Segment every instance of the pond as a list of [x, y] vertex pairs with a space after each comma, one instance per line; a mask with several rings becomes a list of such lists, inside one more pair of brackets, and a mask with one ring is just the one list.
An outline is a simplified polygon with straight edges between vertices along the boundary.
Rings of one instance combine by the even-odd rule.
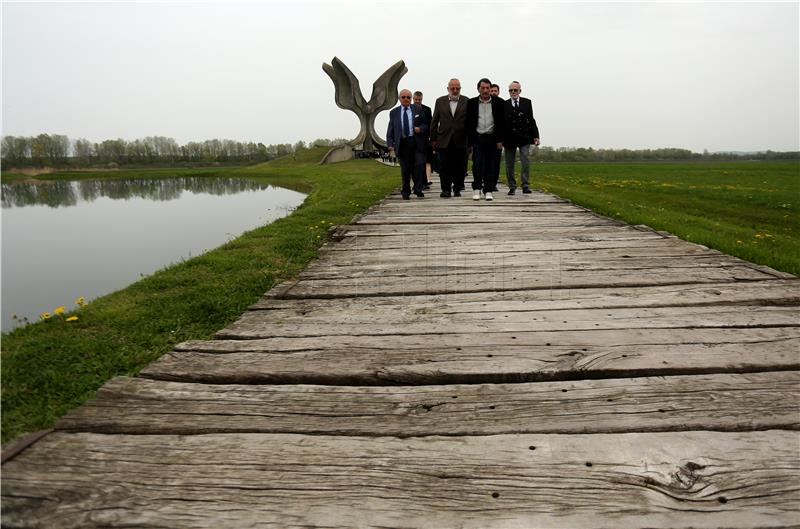
[[87, 300], [115, 291], [170, 264], [195, 256], [224, 243], [247, 231], [287, 215], [303, 202], [305, 194], [244, 179], [189, 177], [162, 179], [116, 179], [2, 184], [2, 331], [7, 332], [28, 320], [37, 322], [40, 313], [64, 305], [67, 311], [75, 308], [75, 300], [82, 295]]

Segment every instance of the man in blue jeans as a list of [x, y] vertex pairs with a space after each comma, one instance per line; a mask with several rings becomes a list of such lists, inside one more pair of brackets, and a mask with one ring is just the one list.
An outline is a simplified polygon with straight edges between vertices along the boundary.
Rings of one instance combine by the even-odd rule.
[[506, 170], [509, 189], [508, 194], [514, 196], [517, 185], [515, 178], [515, 156], [518, 148], [520, 154], [521, 168], [521, 180], [523, 193], [531, 193], [529, 179], [529, 156], [531, 144], [538, 146], [540, 142], [538, 127], [532, 113], [532, 103], [530, 99], [521, 97], [521, 84], [514, 80], [509, 86], [510, 98], [505, 101], [505, 109], [504, 116], [506, 125], [503, 144], [505, 148]]
[[473, 200], [480, 200], [482, 192], [486, 201], [494, 200], [492, 193], [496, 184], [495, 161], [499, 151], [503, 146], [502, 142], [504, 127], [504, 110], [502, 100], [491, 95], [491, 83], [489, 79], [483, 78], [478, 83], [479, 96], [469, 100], [467, 105], [466, 128], [470, 146], [473, 154]]

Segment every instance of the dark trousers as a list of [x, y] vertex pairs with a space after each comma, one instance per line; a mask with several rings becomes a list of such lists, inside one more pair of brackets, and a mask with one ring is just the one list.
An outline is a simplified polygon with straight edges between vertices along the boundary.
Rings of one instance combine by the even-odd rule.
[[495, 172], [496, 162], [498, 154], [497, 143], [491, 135], [487, 135], [478, 138], [473, 145], [473, 178], [472, 189], [487, 192], [492, 192], [497, 183], [497, 179], [498, 173]]
[[402, 138], [400, 143], [398, 155], [401, 170], [402, 184], [401, 194], [408, 197], [412, 191], [412, 183], [413, 185], [413, 192], [417, 193], [422, 191], [423, 185], [420, 179], [419, 168], [419, 160], [424, 158], [424, 152], [419, 153], [416, 148], [416, 140], [412, 137]]
[[442, 191], [448, 193], [459, 191], [464, 189], [464, 178], [466, 170], [466, 149], [462, 148], [447, 147], [439, 149], [440, 163], [439, 171]]
[[499, 180], [499, 176], [501, 164], [502, 159], [503, 149], [497, 149], [495, 159], [494, 171], [495, 185]]

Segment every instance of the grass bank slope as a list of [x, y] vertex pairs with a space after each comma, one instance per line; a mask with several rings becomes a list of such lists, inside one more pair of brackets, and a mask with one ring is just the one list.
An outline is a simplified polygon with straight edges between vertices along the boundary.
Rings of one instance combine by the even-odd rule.
[[317, 165], [325, 149], [313, 149], [289, 157], [246, 168], [202, 170], [127, 170], [101, 173], [55, 174], [38, 177], [48, 179], [196, 176], [244, 177], [309, 193], [304, 203], [287, 217], [248, 232], [218, 248], [155, 273], [119, 291], [94, 300], [74, 314], [80, 319], [67, 324], [62, 316], [14, 330], [2, 337], [2, 437], [4, 442], [23, 433], [50, 427], [61, 415], [92, 397], [97, 389], [113, 376], [134, 374], [180, 342], [191, 339], [206, 339], [234, 320], [272, 286], [296, 275], [315, 257], [329, 226], [347, 222], [399, 185], [398, 170], [365, 159], [324, 166]]
[[658, 230], [664, 230], [690, 241], [708, 246], [743, 259], [800, 276], [800, 164], [796, 161], [743, 161], [726, 163], [682, 163], [532, 164], [531, 182], [535, 187], [554, 193], [605, 215], [633, 224], [646, 224]]

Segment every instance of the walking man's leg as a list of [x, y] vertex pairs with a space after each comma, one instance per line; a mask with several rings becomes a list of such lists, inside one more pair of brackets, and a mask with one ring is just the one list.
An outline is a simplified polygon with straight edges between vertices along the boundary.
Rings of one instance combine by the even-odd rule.
[[523, 193], [530, 193], [529, 172], [530, 165], [529, 160], [530, 144], [519, 146], [520, 153], [521, 169], [521, 180], [523, 189]]
[[517, 186], [514, 173], [515, 169], [515, 164], [516, 146], [509, 146], [505, 148], [505, 157], [507, 181], [509, 188], [508, 194], [513, 195]]

